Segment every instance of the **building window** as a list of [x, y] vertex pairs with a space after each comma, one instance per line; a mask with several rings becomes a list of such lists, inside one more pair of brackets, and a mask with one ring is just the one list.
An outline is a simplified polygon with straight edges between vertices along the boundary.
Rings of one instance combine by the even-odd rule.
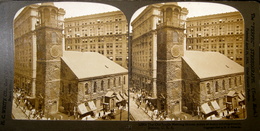
[[123, 83], [124, 85], [126, 80], [124, 79], [126, 79], [124, 75], [123, 78]]
[[223, 80], [222, 83], [222, 89], [225, 90], [225, 80]]
[[218, 81], [216, 81], [215, 86], [215, 92], [218, 92]]
[[207, 94], [211, 94], [210, 85], [210, 83], [207, 83], [206, 88], [207, 86]]
[[235, 86], [237, 86], [237, 77], [235, 77], [234, 82]]
[[110, 89], [110, 79], [108, 79], [108, 89]]
[[242, 85], [242, 76], [239, 76], [239, 84]]
[[95, 81], [94, 83], [94, 87], [93, 92], [96, 93], [97, 89], [97, 85]]
[[115, 88], [116, 86], [116, 78], [114, 78], [113, 85]]
[[173, 32], [173, 42], [178, 42], [179, 36], [178, 38], [178, 33], [177, 32]]
[[121, 77], [119, 77], [119, 85], [121, 85]]
[[102, 79], [101, 84], [101, 91], [104, 91], [104, 81]]
[[193, 94], [193, 84], [190, 84], [190, 93]]
[[68, 87], [68, 92], [70, 95], [71, 91], [71, 87], [72, 89], [71, 84], [69, 84]]
[[90, 93], [88, 91], [88, 83], [86, 83], [85, 86], [85, 94], [86, 94]]
[[184, 81], [183, 84], [183, 91], [186, 92], [186, 86]]
[[61, 83], [61, 91], [63, 94], [64, 90], [64, 85], [62, 81]]
[[57, 37], [55, 32], [52, 32], [52, 43], [57, 43]]
[[232, 85], [231, 81], [231, 78], [229, 78], [229, 87], [230, 89]]

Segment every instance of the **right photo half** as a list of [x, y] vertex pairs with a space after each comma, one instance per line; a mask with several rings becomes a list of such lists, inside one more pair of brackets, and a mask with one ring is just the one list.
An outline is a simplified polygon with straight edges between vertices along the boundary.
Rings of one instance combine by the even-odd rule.
[[130, 55], [131, 59], [129, 71], [129, 117], [130, 121], [169, 121], [202, 120], [235, 120], [246, 119], [245, 93], [244, 74], [244, 23], [243, 16], [235, 8], [222, 4], [194, 2], [172, 2], [170, 3], [161, 3], [150, 5], [143, 7], [136, 11], [131, 20], [130, 35]]

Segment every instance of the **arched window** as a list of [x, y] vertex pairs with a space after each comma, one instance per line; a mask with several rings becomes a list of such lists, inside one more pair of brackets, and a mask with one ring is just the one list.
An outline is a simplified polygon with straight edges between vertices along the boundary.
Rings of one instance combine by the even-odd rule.
[[94, 83], [94, 87], [93, 92], [96, 93], [97, 89], [97, 85], [95, 81]]
[[235, 77], [234, 82], [235, 86], [237, 86], [237, 77]]
[[166, 20], [167, 22], [171, 22], [172, 20], [172, 9], [171, 8], [167, 8], [166, 11]]
[[215, 86], [215, 92], [218, 92], [218, 87], [219, 89], [218, 85], [218, 81], [216, 81]]
[[121, 77], [119, 77], [119, 85], [121, 85]]
[[184, 81], [183, 84], [183, 92], [186, 92], [186, 86]]
[[64, 84], [65, 83], [61, 82], [61, 91], [63, 94], [64, 90]]
[[102, 79], [101, 84], [101, 91], [104, 91], [104, 81]]
[[222, 83], [222, 89], [225, 90], [225, 80], [223, 80]]
[[232, 86], [231, 78], [229, 78], [229, 88], [233, 87]]
[[51, 16], [50, 16], [52, 21], [55, 21], [57, 18], [57, 14], [55, 10], [52, 10], [51, 12]]
[[175, 30], [173, 33], [173, 42], [178, 42], [179, 36], [178, 38], [178, 34]]
[[72, 89], [71, 84], [69, 84], [68, 87], [68, 92], [70, 95], [71, 91], [71, 87]]
[[116, 86], [116, 78], [114, 78], [113, 85], [115, 88]]
[[206, 87], [207, 89], [207, 94], [211, 94], [210, 83], [207, 83]]
[[108, 89], [110, 89], [110, 79], [108, 79]]
[[[45, 24], [46, 21], [47, 22], [51, 21], [50, 20], [50, 13], [49, 9], [45, 8], [44, 11], [44, 20], [43, 18]], [[42, 17], [43, 17], [43, 16], [42, 15]]]
[[239, 76], [239, 83], [241, 86], [242, 82], [242, 76]]
[[52, 32], [51, 36], [52, 34], [52, 43], [56, 44], [57, 42], [57, 34], [54, 32]]
[[192, 95], [193, 91], [193, 84], [190, 84], [190, 92]]
[[88, 83], [86, 83], [85, 86], [85, 94], [86, 94], [90, 93], [88, 91]]

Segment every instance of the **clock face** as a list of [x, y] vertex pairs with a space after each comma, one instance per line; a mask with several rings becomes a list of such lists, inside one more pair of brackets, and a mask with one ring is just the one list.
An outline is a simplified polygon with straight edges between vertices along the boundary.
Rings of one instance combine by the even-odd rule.
[[171, 49], [171, 53], [173, 57], [179, 57], [180, 55], [180, 50], [178, 45], [174, 45]]
[[50, 49], [50, 53], [52, 57], [56, 58], [60, 56], [61, 54], [61, 50], [59, 46], [60, 45], [53, 45]]

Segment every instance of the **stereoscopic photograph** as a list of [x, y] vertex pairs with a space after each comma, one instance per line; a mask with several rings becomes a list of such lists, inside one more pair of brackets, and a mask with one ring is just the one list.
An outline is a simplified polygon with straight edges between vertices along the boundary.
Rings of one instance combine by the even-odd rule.
[[131, 19], [129, 24], [124, 13], [117, 8], [110, 5], [87, 2], [50, 2], [29, 5], [18, 11], [14, 19], [13, 27], [14, 33], [14, 81], [12, 111], [12, 118], [19, 120], [63, 120], [98, 121], [182, 121], [191, 120], [195, 121], [202, 120], [239, 120], [247, 118], [244, 71], [244, 20], [239, 11], [232, 7], [222, 4], [195, 2], [174, 2], [160, 3], [148, 5], [137, 10]]

